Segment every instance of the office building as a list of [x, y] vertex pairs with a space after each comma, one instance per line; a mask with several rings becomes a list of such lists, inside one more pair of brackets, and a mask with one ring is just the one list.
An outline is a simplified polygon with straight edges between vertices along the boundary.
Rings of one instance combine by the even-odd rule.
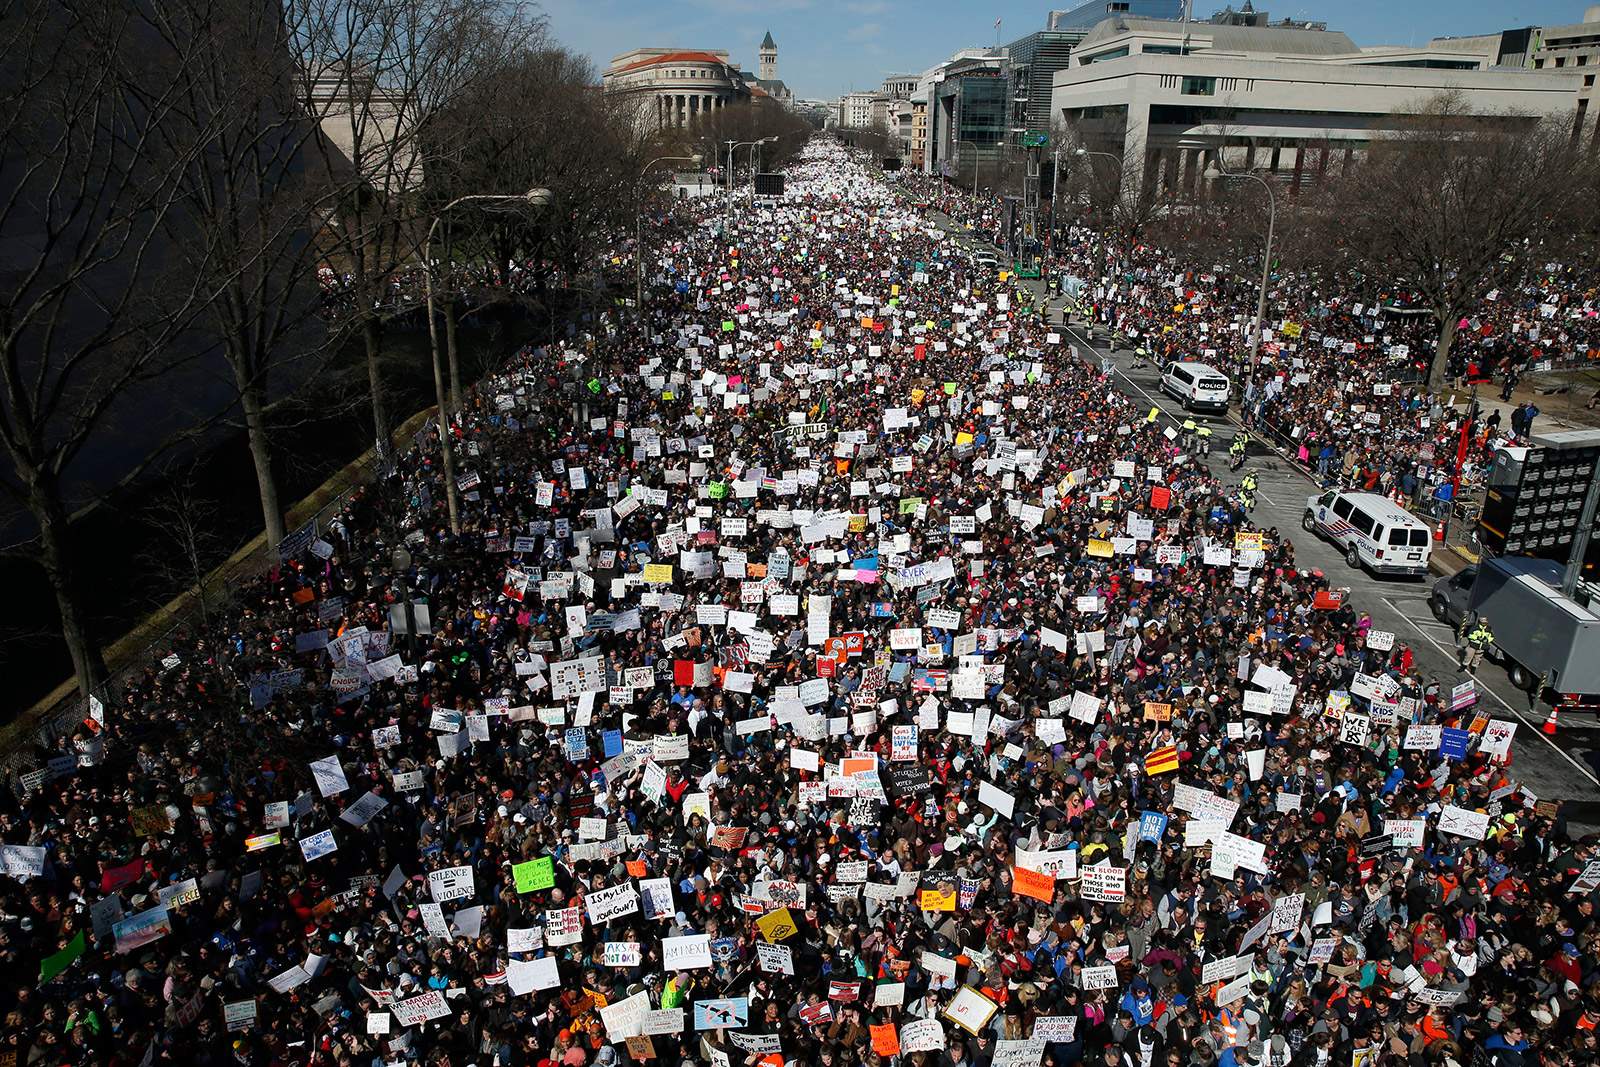
[[1120, 154], [1125, 189], [1191, 187], [1208, 162], [1222, 155], [1227, 169], [1267, 168], [1294, 184], [1315, 179], [1333, 157], [1350, 155], [1443, 92], [1457, 92], [1472, 113], [1491, 117], [1508, 114], [1565, 115], [1574, 111], [1584, 75], [1580, 69], [1518, 69], [1496, 66], [1493, 51], [1438, 40], [1417, 48], [1358, 48], [1347, 35], [1306, 24], [1251, 26], [1170, 21], [1118, 16], [1101, 21], [1074, 51], [1070, 67], [1056, 74], [1052, 98], [1054, 115], [1096, 149]]

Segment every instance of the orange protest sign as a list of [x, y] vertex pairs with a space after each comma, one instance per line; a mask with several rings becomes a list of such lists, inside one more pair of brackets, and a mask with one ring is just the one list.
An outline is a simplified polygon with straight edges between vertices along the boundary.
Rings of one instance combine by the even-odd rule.
[[1013, 867], [1012, 891], [1018, 895], [1027, 896], [1048, 903], [1052, 902], [1055, 889], [1055, 879], [1053, 874], [1042, 873], [1025, 868]]
[[626, 861], [626, 869], [630, 877], [639, 878], [644, 878], [648, 876], [647, 864], [642, 860]]
[[946, 892], [944, 885], [937, 889], [920, 889], [918, 896], [918, 907], [923, 910], [936, 911], [954, 911], [956, 907], [956, 894], [955, 887], [951, 884]]
[[1169, 722], [1172, 717], [1172, 709], [1171, 704], [1146, 701], [1144, 705], [1144, 718], [1160, 722]]
[[893, 1023], [879, 1025], [875, 1024], [870, 1026], [873, 1051], [881, 1057], [897, 1056], [900, 1052], [900, 1046], [897, 1031]]

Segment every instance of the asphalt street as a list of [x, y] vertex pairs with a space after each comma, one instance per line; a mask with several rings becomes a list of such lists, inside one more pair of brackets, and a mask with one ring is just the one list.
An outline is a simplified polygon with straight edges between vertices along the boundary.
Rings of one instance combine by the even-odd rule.
[[[1213, 429], [1210, 468], [1225, 485], [1234, 485], [1250, 467], [1258, 471], [1257, 501], [1252, 516], [1262, 527], [1273, 527], [1294, 545], [1299, 565], [1322, 571], [1335, 587], [1348, 587], [1356, 610], [1369, 612], [1377, 630], [1388, 630], [1414, 653], [1414, 669], [1423, 679], [1436, 678], [1446, 690], [1468, 677], [1459, 671], [1452, 629], [1434, 619], [1427, 603], [1435, 578], [1417, 579], [1378, 576], [1347, 566], [1342, 549], [1300, 528], [1308, 500], [1320, 490], [1299, 468], [1261, 442], [1251, 443], [1245, 467], [1235, 475], [1227, 471], [1227, 446], [1238, 426], [1234, 409], [1224, 417], [1194, 417]], [[1549, 707], [1530, 708], [1529, 695], [1511, 685], [1504, 668], [1485, 661], [1474, 678], [1481, 708], [1490, 716], [1519, 723], [1512, 750], [1511, 778], [1521, 781], [1541, 799], [1560, 800], [1574, 834], [1600, 830], [1600, 723], [1590, 712], [1561, 715], [1553, 738], [1540, 731]], [[1123, 345], [1113, 354], [1104, 331], [1088, 331], [1080, 318], [1063, 329], [1064, 338], [1077, 347], [1082, 358], [1111, 362], [1117, 387], [1158, 410], [1161, 423], [1178, 427], [1188, 416], [1178, 403], [1159, 390], [1159, 372]], [[935, 218], [958, 237], [958, 245], [994, 251], [1003, 265], [1007, 260], [993, 247], [935, 212]], [[1049, 322], [1061, 322], [1059, 302], [1049, 304]], [[1046, 294], [1045, 282], [1026, 280], [1038, 298]]]

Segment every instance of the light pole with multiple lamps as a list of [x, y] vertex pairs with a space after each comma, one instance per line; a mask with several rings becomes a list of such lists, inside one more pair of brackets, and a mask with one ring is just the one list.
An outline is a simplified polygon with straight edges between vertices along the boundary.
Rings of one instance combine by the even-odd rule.
[[[637, 261], [636, 302], [637, 313], [642, 320], [644, 306], [643, 302], [644, 260], [642, 234], [642, 223], [643, 205], [642, 198], [636, 219], [636, 247], [635, 252]], [[697, 167], [701, 165], [704, 157], [698, 153], [688, 156], [667, 156], [659, 157], [647, 163], [641, 172], [642, 178], [654, 165], [665, 162], [690, 162]]]
[[550, 189], [534, 188], [521, 195], [491, 194], [475, 194], [459, 197], [451, 201], [434, 216], [426, 235], [423, 252], [425, 284], [431, 360], [435, 385], [443, 469], [450, 526], [454, 534], [460, 534], [460, 506], [454, 471], [454, 449], [450, 431], [453, 414], [448, 406], [440, 364], [435, 307], [435, 294], [431, 245], [438, 223], [452, 209], [467, 202], [491, 202], [540, 206], [548, 204], [551, 198]]
[[1208, 178], [1251, 179], [1260, 184], [1267, 194], [1269, 205], [1269, 224], [1263, 254], [1262, 272], [1255, 320], [1251, 338], [1249, 358], [1250, 369], [1249, 374], [1252, 381], [1258, 367], [1260, 342], [1262, 333], [1271, 266], [1272, 249], [1275, 227], [1275, 195], [1269, 182], [1252, 171], [1233, 173], [1222, 170], [1214, 160], [1206, 169], [1205, 174]]
[[727, 225], [731, 227], [733, 212], [733, 193], [734, 155], [738, 147], [755, 146], [777, 140], [776, 134], [757, 140], [745, 142], [727, 141], [728, 149], [727, 196]]

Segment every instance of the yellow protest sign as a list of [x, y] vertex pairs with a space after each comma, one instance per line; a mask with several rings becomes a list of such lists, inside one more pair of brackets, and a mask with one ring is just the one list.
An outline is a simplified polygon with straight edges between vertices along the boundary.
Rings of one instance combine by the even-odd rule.
[[971, 433], [961, 432], [956, 435], [955, 444], [959, 446], [970, 444], [973, 442], [974, 438]]
[[900, 293], [900, 288], [899, 284], [892, 284], [891, 289], [891, 296], [898, 296]]
[[1154, 422], [1157, 420], [1159, 413], [1159, 408], [1153, 406], [1150, 411], [1147, 417], [1147, 422]]
[[1252, 533], [1238, 532], [1235, 538], [1235, 550], [1254, 550], [1258, 551], [1263, 549], [1262, 533], [1256, 532]]
[[646, 564], [644, 568], [644, 579], [646, 583], [653, 584], [671, 583], [673, 579], [673, 566], [668, 564]]
[[797, 931], [797, 925], [788, 908], [783, 908], [762, 916], [756, 920], [759, 931], [767, 943], [778, 943], [794, 935]]
[[1089, 539], [1087, 547], [1087, 551], [1090, 556], [1101, 558], [1111, 558], [1114, 553], [1113, 546], [1110, 541], [1097, 539]]
[[921, 910], [934, 911], [954, 911], [956, 907], [957, 890], [953, 883], [941, 883], [937, 889], [920, 889], [918, 896], [918, 906]]

